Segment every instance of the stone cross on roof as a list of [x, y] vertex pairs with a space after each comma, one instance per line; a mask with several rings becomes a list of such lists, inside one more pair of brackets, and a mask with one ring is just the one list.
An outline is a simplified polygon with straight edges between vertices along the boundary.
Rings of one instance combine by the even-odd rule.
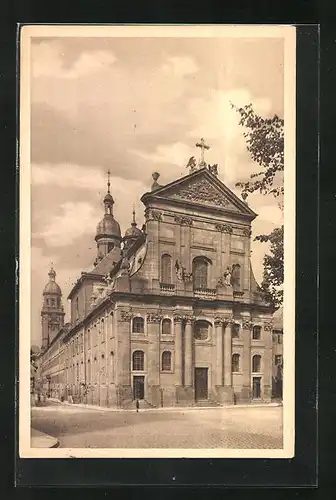
[[207, 165], [204, 159], [204, 150], [209, 150], [210, 148], [210, 146], [206, 145], [204, 140], [205, 139], [201, 138], [200, 142], [196, 143], [196, 147], [202, 148], [201, 149], [201, 159], [200, 159], [198, 164], [201, 168]]

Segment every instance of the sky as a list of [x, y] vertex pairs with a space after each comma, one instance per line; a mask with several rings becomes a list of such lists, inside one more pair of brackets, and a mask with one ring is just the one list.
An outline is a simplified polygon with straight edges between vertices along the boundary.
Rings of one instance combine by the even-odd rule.
[[[56, 280], [62, 289], [65, 309], [68, 314], [67, 295], [82, 271], [91, 269], [96, 255], [95, 230], [103, 214], [103, 200], [106, 190], [107, 169], [111, 170], [111, 191], [115, 201], [114, 214], [124, 232], [131, 224], [133, 202], [139, 228], [144, 221], [144, 207], [140, 201], [141, 194], [150, 190], [152, 171], [160, 172], [159, 184], [165, 184], [187, 174], [186, 165], [190, 157], [200, 155], [195, 145], [202, 136], [211, 149], [205, 153], [207, 162], [219, 164], [219, 179], [239, 196], [240, 192], [235, 186], [235, 182], [247, 180], [259, 167], [250, 160], [237, 114], [230, 107], [230, 101], [239, 106], [251, 103], [262, 116], [283, 115], [283, 40], [275, 38], [84, 38], [33, 38], [31, 50], [31, 148], [32, 183], [31, 200], [32, 228], [32, 344], [41, 344], [41, 327], [40, 314], [43, 288], [48, 280], [48, 272], [52, 262], [57, 274]], [[252, 226], [252, 239], [257, 234], [271, 231], [281, 223], [282, 214], [274, 197], [255, 194], [248, 198], [249, 205], [258, 215]], [[267, 245], [252, 241], [252, 266], [259, 283], [262, 275], [262, 261]]]

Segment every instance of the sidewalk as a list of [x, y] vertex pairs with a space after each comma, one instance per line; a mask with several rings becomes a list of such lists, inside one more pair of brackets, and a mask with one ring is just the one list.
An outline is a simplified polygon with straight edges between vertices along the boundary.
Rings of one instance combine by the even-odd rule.
[[59, 443], [57, 439], [33, 428], [31, 428], [31, 447], [34, 448], [54, 448], [58, 447]]
[[[271, 402], [269, 403], [260, 403], [240, 404], [234, 405], [212, 406], [182, 406], [150, 408], [140, 408], [140, 412], [160, 412], [171, 411], [180, 412], [200, 410], [210, 410], [208, 409], [216, 410], [245, 408], [276, 407], [282, 406], [282, 404], [278, 402]], [[62, 402], [57, 399], [49, 398], [49, 401], [56, 403], [60, 406], [69, 407], [80, 408], [99, 411], [116, 412], [124, 412], [135, 411], [135, 408], [127, 409], [123, 409], [112, 407], [105, 407], [96, 405], [92, 405], [83, 403], [74, 403]]]

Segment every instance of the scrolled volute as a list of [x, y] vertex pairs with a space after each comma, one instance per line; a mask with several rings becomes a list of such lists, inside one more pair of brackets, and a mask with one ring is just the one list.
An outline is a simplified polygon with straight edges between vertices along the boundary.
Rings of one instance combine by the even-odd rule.
[[147, 316], [147, 322], [152, 323], [160, 323], [163, 318], [164, 317], [160, 314], [156, 313], [148, 313]]
[[132, 312], [130, 311], [125, 310], [121, 310], [119, 320], [123, 322], [128, 322], [132, 320], [133, 316]]
[[242, 328], [246, 330], [251, 330], [253, 326], [253, 324], [250, 320], [244, 319], [242, 322]]

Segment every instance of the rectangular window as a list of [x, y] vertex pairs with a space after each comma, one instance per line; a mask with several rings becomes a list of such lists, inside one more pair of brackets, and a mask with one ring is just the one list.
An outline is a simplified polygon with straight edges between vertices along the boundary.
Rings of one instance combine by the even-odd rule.
[[278, 343], [281, 344], [282, 342], [282, 334], [278, 334]]
[[261, 336], [261, 326], [259, 326], [255, 325], [254, 327], [253, 325], [252, 335], [252, 339], [255, 340], [260, 340]]
[[135, 317], [134, 319], [133, 317], [132, 332], [135, 333], [144, 333], [144, 319], [141, 317]]
[[236, 323], [234, 324], [233, 324], [231, 329], [232, 331], [232, 338], [239, 338], [239, 335], [240, 325]]

